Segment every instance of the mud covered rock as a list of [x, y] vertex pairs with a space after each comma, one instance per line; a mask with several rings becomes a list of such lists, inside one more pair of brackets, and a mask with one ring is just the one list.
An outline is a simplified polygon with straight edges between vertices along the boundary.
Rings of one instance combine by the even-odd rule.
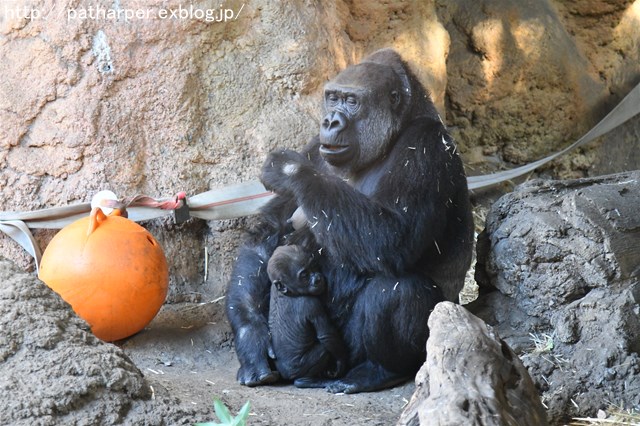
[[103, 342], [92, 335], [87, 324], [76, 316], [67, 304], [34, 276], [20, 271], [10, 262], [0, 259], [0, 405], [0, 424], [7, 425], [95, 425], [134, 424], [138, 425], [193, 424], [193, 410], [182, 408], [177, 400], [156, 398], [152, 389], [138, 369], [117, 346]]
[[409, 405], [402, 415], [398, 425], [416, 426], [421, 425], [506, 425], [531, 426], [546, 425], [546, 414], [533, 383], [522, 363], [504, 341], [486, 324], [463, 307], [449, 302], [442, 302], [436, 306], [429, 319], [430, 336], [427, 345], [427, 359], [416, 378], [416, 391]]
[[541, 393], [552, 423], [562, 422], [573, 416], [593, 416], [613, 403], [638, 410], [640, 406], [640, 324], [638, 303], [640, 299], [640, 171], [597, 178], [566, 181], [533, 181], [519, 187], [512, 193], [504, 196], [493, 206], [487, 218], [486, 229], [479, 239], [476, 278], [481, 288], [481, 296], [469, 308], [493, 327], [523, 360]]

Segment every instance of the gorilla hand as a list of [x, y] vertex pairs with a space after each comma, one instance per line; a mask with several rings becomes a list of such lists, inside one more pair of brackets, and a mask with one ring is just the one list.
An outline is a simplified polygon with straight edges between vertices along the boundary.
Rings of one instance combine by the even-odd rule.
[[329, 378], [335, 379], [343, 376], [347, 372], [348, 366], [348, 360], [345, 358], [340, 358], [336, 359], [334, 368], [325, 372], [325, 375]]
[[292, 193], [292, 180], [293, 176], [300, 173], [303, 169], [313, 167], [310, 161], [301, 154], [291, 150], [283, 149], [285, 150], [277, 150], [270, 153], [263, 166], [261, 180], [267, 189], [279, 194]]
[[298, 207], [287, 221], [291, 223], [294, 229], [297, 230], [304, 228], [309, 222], [307, 217], [302, 208]]

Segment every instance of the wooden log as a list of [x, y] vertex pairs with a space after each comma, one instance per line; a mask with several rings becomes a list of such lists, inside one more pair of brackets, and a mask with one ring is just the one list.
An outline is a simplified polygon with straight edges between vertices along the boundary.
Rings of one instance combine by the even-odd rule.
[[519, 359], [504, 341], [499, 338], [492, 328], [461, 306], [448, 302], [438, 304], [429, 318], [430, 336], [427, 343], [427, 360], [416, 377], [416, 392], [399, 420], [398, 426], [439, 425], [494, 425], [535, 426], [547, 424], [546, 415], [533, 382]]

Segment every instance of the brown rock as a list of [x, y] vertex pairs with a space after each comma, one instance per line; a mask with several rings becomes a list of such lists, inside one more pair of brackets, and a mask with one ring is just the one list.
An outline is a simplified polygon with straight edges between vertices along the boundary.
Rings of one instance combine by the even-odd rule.
[[437, 11], [452, 39], [449, 58], [449, 85], [447, 89], [450, 99], [447, 121], [457, 127], [456, 136], [464, 151], [479, 144], [500, 151], [507, 162], [520, 164], [541, 158], [580, 136], [594, 123], [593, 110], [603, 99], [605, 86], [565, 29], [550, 1], [524, 3], [505, 0], [472, 2], [460, 1], [439, 1]]
[[[6, 425], [29, 425], [90, 424], [112, 425], [121, 424], [158, 425], [192, 424], [198, 411], [173, 398], [152, 396], [153, 390], [138, 369], [119, 347], [101, 341], [92, 335], [87, 324], [76, 316], [69, 305], [33, 276], [20, 271], [9, 261], [0, 258], [0, 391], [0, 423]], [[198, 413], [199, 418], [207, 415], [205, 411]]]

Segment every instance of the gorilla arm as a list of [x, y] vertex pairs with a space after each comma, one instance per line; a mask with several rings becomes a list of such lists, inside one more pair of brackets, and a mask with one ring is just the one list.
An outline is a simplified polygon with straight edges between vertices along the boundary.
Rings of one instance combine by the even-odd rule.
[[342, 376], [346, 371], [348, 364], [348, 355], [345, 344], [338, 330], [332, 324], [326, 312], [323, 311], [313, 315], [310, 315], [309, 318], [312, 322], [316, 332], [318, 340], [322, 345], [334, 358], [336, 362], [336, 370], [332, 373], [337, 377]]
[[[264, 164], [262, 179], [264, 184], [276, 192], [293, 195], [311, 223], [310, 227], [318, 241], [338, 262], [347, 264], [360, 272], [400, 272], [410, 270], [425, 253], [430, 251], [437, 254], [446, 243], [444, 233], [446, 229], [450, 196], [459, 180], [465, 178], [458, 157], [452, 156], [441, 141], [446, 132], [438, 123], [426, 122], [412, 126], [404, 132], [385, 159], [362, 171], [352, 180], [354, 184], [362, 183], [364, 193], [371, 191], [370, 195], [364, 194], [322, 165], [322, 160], [314, 154], [314, 141], [310, 147], [310, 157], [316, 160], [317, 165], [301, 154], [291, 151], [273, 152]], [[431, 166], [445, 162], [446, 166]]]

